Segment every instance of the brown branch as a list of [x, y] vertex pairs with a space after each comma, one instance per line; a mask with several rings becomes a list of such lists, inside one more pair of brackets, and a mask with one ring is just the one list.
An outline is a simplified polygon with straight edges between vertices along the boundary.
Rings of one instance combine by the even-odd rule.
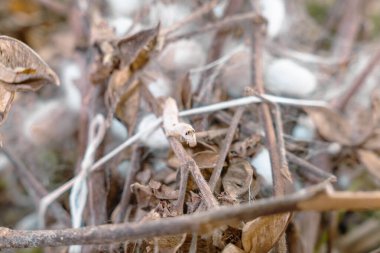
[[324, 171], [316, 166], [301, 158], [300, 158], [293, 154], [287, 151], [286, 155], [290, 162], [295, 164], [303, 168], [303, 170], [299, 170], [300, 174], [301, 174], [308, 178], [312, 177], [316, 177], [319, 179], [327, 180], [336, 181], [336, 177], [332, 174], [325, 171]]
[[180, 171], [180, 183], [178, 199], [176, 204], [176, 208], [178, 215], [182, 215], [183, 213], [183, 209], [185, 201], [186, 192], [189, 174], [189, 171], [187, 167], [185, 166], [181, 166]]
[[280, 197], [259, 200], [251, 204], [245, 204], [234, 206], [226, 206], [204, 212], [180, 216], [141, 223], [129, 223], [88, 227], [77, 229], [52, 230], [20, 231], [4, 228], [0, 228], [0, 248], [14, 248], [37, 247], [90, 244], [102, 244], [120, 242], [131, 240], [146, 239], [151, 237], [187, 233], [206, 233], [217, 227], [228, 224], [233, 224], [254, 219], [261, 216], [292, 211], [307, 211], [314, 210], [318, 211], [339, 210], [374, 210], [380, 208], [380, 192], [339, 192], [329, 191], [325, 183], [314, 187], [302, 190], [296, 193]]
[[162, 31], [161, 34], [163, 36], [167, 36], [172, 33], [176, 31], [180, 28], [189, 23], [199, 18], [213, 9], [218, 2], [218, 0], [212, 0], [208, 2], [207, 2], [189, 15], [183, 19]]
[[[259, 16], [255, 13], [253, 12], [249, 12], [249, 13], [233, 15], [231, 16], [227, 16], [226, 18], [211, 24], [208, 24], [204, 26], [197, 30], [188, 32], [186, 33], [168, 38], [167, 43], [187, 38], [201, 34], [211, 31], [221, 29], [226, 30], [233, 27], [235, 25], [242, 22], [247, 20], [251, 20], [259, 22], [261, 22], [261, 16]], [[212, 58], [216, 59], [215, 57]]]
[[209, 181], [209, 185], [212, 192], [215, 190], [215, 187], [220, 177], [225, 160], [227, 156], [237, 128], [240, 120], [242, 116], [245, 109], [244, 107], [239, 107], [236, 111], [233, 117], [229, 128], [226, 136], [222, 144], [222, 147], [219, 152], [219, 156], [215, 167], [213, 170], [211, 177]]
[[130, 202], [132, 190], [131, 191], [131, 186], [135, 179], [135, 177], [141, 166], [141, 157], [142, 151], [140, 147], [136, 145], [133, 147], [133, 151], [131, 161], [131, 167], [125, 178], [124, 186], [120, 203], [120, 210], [115, 223], [120, 223], [124, 221], [128, 206], [129, 202]]
[[[212, 208], [219, 205], [216, 199], [213, 195], [208, 185], [195, 161], [190, 156], [186, 151], [182, 145], [176, 138], [172, 137], [168, 137], [168, 140], [173, 151], [181, 163], [181, 167], [186, 165], [185, 169], [189, 170], [192, 175], [194, 180], [197, 185], [206, 204], [208, 208]], [[156, 99], [146, 87], [146, 86], [141, 84], [142, 94], [147, 101], [150, 106], [152, 110], [157, 116], [161, 114], [160, 113], [158, 102]]]
[[366, 79], [379, 63], [380, 61], [380, 50], [378, 50], [371, 60], [367, 64], [362, 71], [354, 81], [350, 88], [349, 89], [342, 97], [337, 103], [335, 107], [340, 110], [343, 111], [351, 99], [364, 84]]
[[[278, 147], [277, 146], [277, 141], [269, 106], [266, 102], [259, 105], [260, 110], [260, 114], [261, 118], [264, 123], [266, 141], [266, 145], [270, 155], [273, 179], [274, 191], [275, 196], [283, 195], [285, 192], [284, 178], [281, 172], [281, 159]], [[251, 72], [251, 81], [253, 81], [259, 94], [264, 94], [263, 73], [263, 61], [262, 57], [263, 51], [263, 44], [264, 40], [263, 35], [263, 27], [259, 24], [253, 23], [253, 34], [251, 42], [252, 46], [252, 50], [251, 65], [253, 69]]]
[[186, 151], [178, 140], [173, 137], [169, 137], [168, 139], [173, 151], [178, 158], [182, 164], [181, 166], [185, 166], [191, 173], [199, 189], [208, 209], [213, 208], [219, 206], [218, 202], [214, 196], [213, 196], [212, 192], [195, 161], [188, 155]]

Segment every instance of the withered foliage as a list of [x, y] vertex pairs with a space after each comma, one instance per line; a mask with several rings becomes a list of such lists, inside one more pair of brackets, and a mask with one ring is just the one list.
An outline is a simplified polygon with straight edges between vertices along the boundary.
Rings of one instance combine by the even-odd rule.
[[[378, 37], [372, 9], [380, 7], [375, 1], [324, 1], [281, 1], [287, 9], [285, 27], [276, 37], [272, 35], [271, 17], [254, 1], [233, 0], [225, 1], [138, 1], [120, 16], [115, 16], [111, 1], [48, 1], [4, 0], [0, 7], [0, 33], [0, 47], [0, 119], [2, 124], [13, 104], [14, 110], [1, 132], [5, 145], [3, 150], [12, 164], [0, 165], [0, 210], [0, 226], [36, 230], [38, 221], [46, 229], [70, 227], [75, 215], [68, 196], [57, 197], [50, 193], [78, 175], [83, 162], [90, 168], [83, 177], [86, 191], [85, 208], [80, 216], [83, 226], [126, 224], [126, 229], [145, 235], [138, 240], [108, 241], [107, 245], [84, 245], [80, 252], [295, 252], [368, 252], [380, 247], [377, 213], [372, 211], [364, 213], [344, 211], [355, 208], [356, 203], [348, 203], [351, 198], [367, 209], [374, 209], [379, 205], [358, 200], [361, 194], [337, 193], [329, 189], [280, 212], [270, 209], [253, 220], [228, 218], [228, 224], [220, 220], [173, 235], [163, 227], [161, 235], [138, 230], [139, 225], [155, 221], [169, 221], [176, 217], [196, 217], [223, 207], [255, 206], [257, 201], [272, 198], [288, 200], [287, 195], [300, 191], [313, 194], [314, 184], [330, 182], [339, 190], [375, 190], [380, 184], [380, 85], [366, 85], [366, 80], [379, 83], [380, 48], [373, 45]], [[267, 76], [266, 69], [273, 60], [283, 58], [294, 60], [311, 71], [319, 85], [302, 101], [279, 105], [263, 96], [267, 93], [278, 96], [289, 95], [285, 90], [265, 90], [268, 79], [279, 80], [291, 73], [282, 72], [276, 78]], [[180, 112], [248, 96], [255, 96], [262, 101], [257, 104], [242, 104], [196, 113], [189, 111], [182, 118]], [[95, 151], [91, 149], [94, 136], [89, 133], [91, 123], [97, 114], [104, 114], [107, 133]], [[38, 124], [47, 124], [46, 133], [33, 134], [37, 118]], [[307, 101], [324, 100], [327, 106], [308, 106]], [[23, 213], [13, 218], [9, 207], [18, 207]], [[141, 134], [159, 121], [163, 122], [151, 133]], [[49, 137], [53, 134], [63, 136], [42, 142], [41, 135]], [[358, 58], [367, 64], [356, 72]], [[38, 214], [28, 219], [22, 220], [27, 212]], [[74, 247], [63, 247], [61, 252], [76, 251]], [[61, 84], [62, 90], [55, 89], [48, 84]], [[19, 91], [39, 91], [35, 94], [20, 94]], [[129, 147], [113, 151], [124, 142]], [[85, 155], [92, 151], [94, 162]], [[138, 141], [131, 144], [127, 142], [137, 136]], [[73, 74], [68, 66], [72, 67], [79, 73]], [[53, 202], [45, 207], [46, 198]], [[187, 231], [203, 231], [198, 234]]]

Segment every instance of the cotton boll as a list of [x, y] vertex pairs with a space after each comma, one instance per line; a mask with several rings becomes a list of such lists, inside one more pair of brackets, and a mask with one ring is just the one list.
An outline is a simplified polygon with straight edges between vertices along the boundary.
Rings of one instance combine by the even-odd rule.
[[125, 35], [128, 30], [132, 27], [133, 23], [132, 19], [131, 19], [127, 17], [117, 17], [113, 18], [107, 19], [111, 27], [113, 27], [115, 31], [115, 34], [120, 37]]
[[265, 82], [266, 87], [273, 92], [296, 97], [307, 97], [316, 90], [317, 84], [317, 80], [315, 75], [311, 71], [295, 62], [291, 60], [287, 59], [279, 59], [273, 61], [267, 68], [265, 72]]
[[[170, 3], [166, 4], [159, 1], [157, 3], [151, 6], [149, 15], [150, 23], [153, 24], [157, 24], [159, 21], [163, 28], [173, 25], [191, 14], [191, 9], [187, 6], [183, 4], [177, 3]], [[180, 32], [184, 32], [183, 27]]]
[[20, 230], [35, 230], [40, 229], [39, 224], [38, 216], [37, 213], [31, 213], [19, 220], [15, 226], [15, 229]]
[[0, 154], [0, 172], [6, 170], [11, 164], [7, 156], [3, 154]]
[[[236, 51], [230, 58], [223, 68], [221, 75], [221, 79], [223, 87], [227, 90], [228, 95], [234, 98], [242, 97], [245, 87], [251, 85], [250, 78], [250, 49], [246, 46], [240, 46], [241, 50]], [[237, 50], [237, 48], [234, 49]]]
[[292, 135], [295, 139], [303, 141], [311, 141], [314, 139], [316, 131], [316, 128], [313, 122], [310, 118], [305, 116], [306, 117], [300, 117], [298, 120], [298, 124], [293, 128]]
[[63, 141], [69, 137], [73, 134], [77, 127], [77, 120], [78, 114], [69, 109], [61, 100], [55, 100], [44, 103], [39, 104], [33, 111], [29, 116], [24, 123], [23, 128], [23, 133], [27, 140], [34, 144], [39, 146], [43, 146], [52, 144], [56, 144]]
[[256, 168], [256, 172], [264, 178], [266, 182], [270, 185], [273, 185], [273, 181], [271, 163], [269, 153], [267, 149], [263, 148], [256, 156], [251, 159], [251, 165]]
[[144, 84], [145, 83], [146, 83], [149, 90], [152, 94], [153, 96], [158, 97], [163, 97], [170, 96], [172, 93], [173, 88], [172, 83], [168, 77], [161, 72], [163, 71], [157, 71], [153, 70], [155, 71], [150, 71], [145, 74], [147, 75], [143, 77]]
[[78, 65], [77, 64], [72, 62], [67, 62], [69, 63], [64, 64], [61, 70], [61, 75], [62, 86], [64, 90], [65, 104], [68, 108], [74, 111], [79, 111], [81, 107], [81, 103], [82, 99], [81, 94], [79, 90], [75, 84], [75, 81], [79, 79], [81, 75], [80, 69]]
[[110, 7], [112, 14], [112, 16], [116, 17], [121, 16], [131, 16], [137, 11], [143, 8], [143, 6], [149, 3], [151, 1], [147, 0], [108, 0], [108, 3]]
[[128, 136], [128, 132], [127, 129], [124, 124], [122, 124], [119, 120], [115, 119], [113, 119], [110, 127], [110, 131], [112, 135], [116, 138], [120, 140], [126, 140]]
[[[141, 141], [147, 146], [153, 149], [163, 149], [168, 148], [169, 144], [166, 136], [162, 129], [157, 129], [157, 130], [150, 134], [146, 134], [141, 137]], [[145, 116], [144, 116], [142, 120], [140, 122], [138, 126], [138, 132], [142, 131], [151, 126], [157, 119], [157, 117], [153, 114], [149, 114]]]
[[158, 62], [161, 67], [165, 70], [171, 72], [186, 72], [193, 68], [199, 67], [205, 64], [206, 58], [205, 52], [200, 44], [194, 40], [186, 39], [181, 40], [177, 41], [170, 44], [165, 48], [158, 58]]
[[261, 8], [262, 14], [268, 21], [268, 28], [267, 30], [269, 37], [276, 37], [280, 32], [283, 24], [285, 20], [285, 5], [283, 0], [261, 0]]

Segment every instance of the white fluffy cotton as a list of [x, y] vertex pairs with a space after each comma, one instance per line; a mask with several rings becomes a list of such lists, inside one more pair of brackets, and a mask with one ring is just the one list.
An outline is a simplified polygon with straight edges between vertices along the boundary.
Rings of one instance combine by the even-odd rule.
[[271, 62], [265, 71], [265, 82], [266, 88], [273, 92], [290, 96], [299, 97], [307, 97], [313, 93], [317, 86], [317, 80], [315, 75], [311, 71], [299, 64], [291, 60], [287, 59], [278, 59]]
[[110, 130], [111, 134], [116, 138], [120, 140], [126, 140], [128, 136], [128, 132], [127, 129], [124, 124], [122, 124], [119, 120], [115, 119], [113, 119], [111, 123]]
[[61, 78], [63, 93], [62, 97], [56, 98], [46, 102], [41, 102], [35, 106], [23, 124], [23, 131], [26, 138], [32, 143], [36, 145], [45, 145], [57, 143], [71, 136], [77, 128], [77, 120], [81, 106], [81, 102], [82, 100], [80, 92], [74, 81], [80, 78], [80, 68], [76, 63], [70, 62], [66, 62], [61, 69], [60, 78]]
[[206, 59], [206, 55], [202, 47], [199, 43], [194, 40], [188, 39], [183, 39], [178, 41], [177, 41], [170, 44], [165, 48], [158, 58], [158, 62], [161, 67], [165, 70], [171, 72], [186, 72], [193, 68], [195, 68], [204, 65]]
[[[227, 91], [228, 95], [234, 98], [241, 97], [243, 96], [244, 88], [251, 85], [250, 80], [250, 54], [251, 50], [245, 45], [241, 45], [231, 50], [237, 51], [230, 58], [223, 68], [221, 75], [221, 81], [223, 86]], [[241, 50], [237, 49], [241, 48]]]
[[149, 77], [143, 80], [147, 79], [146, 80], [147, 86], [153, 96], [158, 97], [166, 97], [171, 95], [172, 93], [173, 88], [171, 80], [167, 77], [161, 72], [157, 71], [153, 71], [155, 72], [149, 72]]
[[187, 6], [180, 2], [176, 3], [163, 3], [159, 1], [151, 6], [149, 16], [151, 25], [152, 24], [156, 24], [160, 21], [161, 26], [165, 28], [170, 26], [185, 18], [186, 17], [191, 14], [191, 9]]
[[108, 21], [111, 27], [113, 27], [116, 35], [120, 37], [120, 36], [124, 36], [128, 30], [132, 27], [133, 23], [132, 19], [131, 19], [127, 17], [115, 17], [113, 18], [109, 18]]
[[[153, 149], [161, 149], [168, 148], [169, 144], [167, 138], [165, 134], [161, 128], [157, 129], [157, 130], [150, 134], [146, 134], [141, 137], [141, 141], [147, 146]], [[138, 132], [144, 130], [152, 125], [157, 119], [157, 117], [153, 114], [149, 114], [145, 116], [144, 116], [140, 122], [138, 126]]]
[[276, 37], [280, 32], [285, 21], [285, 5], [284, 0], [261, 0], [261, 8], [262, 14], [268, 21], [268, 36], [271, 37]]
[[61, 74], [60, 75], [62, 83], [62, 87], [64, 91], [65, 105], [71, 110], [75, 111], [79, 111], [81, 106], [81, 102], [82, 98], [80, 92], [75, 83], [75, 81], [79, 79], [81, 75], [80, 70], [78, 64], [71, 62], [69, 62], [64, 64], [61, 70]]
[[292, 133], [292, 135], [295, 139], [303, 141], [311, 141], [314, 139], [316, 132], [316, 128], [313, 122], [309, 117], [305, 116], [299, 118], [298, 121], [297, 125], [293, 128]]
[[58, 143], [64, 140], [70, 136], [74, 132], [77, 127], [77, 114], [68, 109], [66, 105], [60, 100], [54, 100], [39, 104], [34, 110], [32, 114], [28, 117], [24, 123], [23, 128], [24, 136], [33, 144], [42, 146], [50, 144]]
[[273, 185], [273, 180], [271, 163], [269, 154], [268, 149], [264, 148], [254, 156], [251, 160], [251, 164], [256, 168], [256, 172], [264, 178], [266, 182], [270, 185]]
[[151, 0], [108, 0], [108, 4], [110, 8], [112, 13], [111, 13], [113, 17], [124, 16], [131, 16], [137, 11], [143, 8], [144, 5], [148, 4]]

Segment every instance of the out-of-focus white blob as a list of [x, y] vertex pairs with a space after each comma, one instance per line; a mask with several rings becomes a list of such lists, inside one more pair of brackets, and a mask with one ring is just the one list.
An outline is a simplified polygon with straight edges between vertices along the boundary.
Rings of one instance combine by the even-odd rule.
[[[191, 14], [191, 10], [188, 5], [183, 4], [186, 2], [169, 3], [166, 4], [160, 1], [157, 1], [156, 3], [151, 6], [149, 16], [151, 25], [157, 24], [159, 21], [163, 28], [168, 27], [176, 23]], [[183, 29], [181, 29], [181, 32], [183, 32]]]
[[166, 71], [171, 72], [186, 72], [193, 68], [195, 68], [204, 65], [206, 58], [205, 52], [200, 44], [194, 40], [187, 39], [183, 39], [172, 43], [167, 46], [163, 51], [158, 58], [158, 62], [161, 67]]
[[133, 20], [127, 17], [122, 17], [118, 16], [120, 17], [110, 18], [109, 17], [108, 21], [111, 27], [113, 27], [115, 31], [115, 33], [118, 37], [123, 36], [127, 33], [132, 26], [133, 24]]
[[265, 82], [266, 88], [275, 93], [296, 97], [304, 98], [312, 94], [315, 90], [317, 86], [317, 78], [311, 71], [295, 62], [291, 60], [287, 59], [277, 59], [272, 62], [265, 70]]
[[43, 146], [58, 143], [72, 135], [77, 128], [77, 120], [81, 106], [81, 94], [74, 81], [80, 77], [80, 69], [78, 65], [72, 62], [68, 62], [62, 65], [61, 76], [63, 93], [62, 97], [56, 98], [49, 101], [39, 103], [33, 108], [23, 124], [23, 132], [26, 138], [33, 144]]
[[61, 73], [62, 88], [64, 89], [64, 93], [65, 103], [67, 107], [71, 110], [75, 111], [79, 111], [81, 107], [81, 104], [82, 98], [79, 90], [75, 84], [75, 81], [79, 79], [81, 75], [79, 66], [76, 63], [70, 62], [64, 64], [62, 68]]
[[[161, 128], [157, 129], [157, 130], [150, 134], [146, 134], [141, 137], [141, 141], [148, 147], [152, 148], [153, 149], [163, 149], [168, 148], [169, 144], [167, 138], [165, 134]], [[151, 126], [157, 119], [157, 117], [153, 114], [149, 114], [145, 116], [144, 116], [140, 122], [138, 126], [138, 132], [142, 131]]]
[[15, 229], [20, 230], [35, 230], [40, 229], [39, 224], [38, 217], [37, 213], [31, 213], [22, 218], [15, 226]]
[[24, 123], [23, 128], [23, 132], [26, 138], [32, 143], [39, 146], [44, 146], [50, 144], [58, 143], [72, 135], [77, 127], [77, 114], [66, 107], [68, 106], [64, 104], [62, 100], [57, 99], [43, 103], [40, 103], [29, 116]]
[[259, 151], [256, 155], [256, 156], [251, 159], [251, 165], [256, 168], [256, 172], [264, 178], [267, 184], [272, 185], [273, 185], [273, 180], [271, 164], [269, 153], [267, 149], [263, 147], [263, 149]]
[[126, 140], [128, 136], [128, 132], [127, 129], [124, 124], [122, 124], [119, 120], [115, 119], [113, 119], [111, 123], [110, 130], [111, 134], [116, 138], [120, 140]]
[[9, 160], [6, 155], [5, 156], [2, 152], [0, 155], [0, 172], [6, 170], [11, 164]]
[[170, 96], [172, 93], [173, 88], [172, 83], [169, 78], [160, 71], [153, 70], [151, 71], [147, 71], [143, 77], [142, 76], [144, 83], [146, 83], [148, 88], [154, 97]]
[[282, 26], [285, 21], [285, 4], [283, 0], [261, 0], [261, 8], [262, 14], [268, 21], [268, 27], [267, 31], [269, 37], [276, 37], [280, 32], [282, 28]]
[[342, 147], [341, 144], [340, 144], [336, 142], [329, 144], [328, 149], [327, 147], [327, 152], [331, 155], [337, 155], [342, 151]]
[[135, 12], [141, 10], [144, 6], [145, 5], [151, 2], [150, 0], [107, 0], [111, 11], [111, 15], [115, 17], [123, 16], [127, 16], [131, 17]]
[[219, 2], [215, 7], [214, 9], [213, 7], [213, 12], [216, 17], [218, 18], [222, 18], [224, 14], [227, 4], [230, 1], [224, 0], [220, 1]]
[[[251, 85], [250, 78], [250, 54], [251, 50], [245, 45], [240, 45], [234, 49], [236, 53], [231, 56], [228, 61], [224, 66], [221, 75], [221, 79], [223, 87], [227, 90], [228, 95], [234, 98], [241, 97], [243, 96], [244, 88]], [[241, 50], [237, 49], [241, 48]]]
[[131, 165], [131, 162], [128, 160], [124, 160], [124, 161], [120, 163], [117, 167], [117, 170], [123, 178], [125, 178], [127, 174], [127, 173], [130, 169]]
[[298, 124], [293, 128], [292, 132], [292, 136], [296, 139], [302, 141], [313, 141], [313, 140], [315, 136], [316, 130], [315, 126], [313, 122], [310, 118], [306, 116], [303, 116], [298, 119]]

